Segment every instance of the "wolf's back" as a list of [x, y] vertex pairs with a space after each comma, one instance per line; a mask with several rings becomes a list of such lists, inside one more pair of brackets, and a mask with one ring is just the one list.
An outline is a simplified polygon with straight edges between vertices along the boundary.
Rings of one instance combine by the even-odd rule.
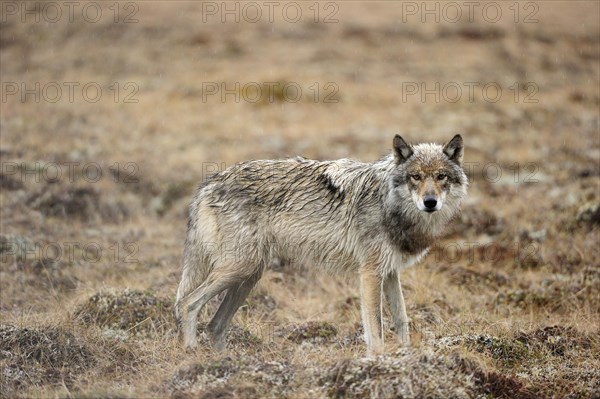
[[362, 238], [352, 232], [356, 225], [375, 227], [378, 221], [379, 180], [371, 165], [348, 160], [328, 161], [322, 162], [295, 158], [286, 160], [264, 161], [251, 161], [237, 164], [207, 179], [198, 190], [190, 207], [190, 216], [184, 263], [184, 268], [195, 263], [202, 263], [193, 278], [200, 281], [224, 259], [228, 264], [239, 262], [238, 269], [250, 264], [264, 266], [275, 258], [299, 260], [310, 260], [320, 263], [337, 263], [347, 265], [353, 262], [350, 258], [338, 261], [340, 254], [348, 254], [348, 248], [354, 248]]

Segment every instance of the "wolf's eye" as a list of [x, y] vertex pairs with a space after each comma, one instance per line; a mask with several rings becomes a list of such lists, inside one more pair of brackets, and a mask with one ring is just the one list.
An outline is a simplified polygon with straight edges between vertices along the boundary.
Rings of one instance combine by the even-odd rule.
[[447, 175], [443, 174], [438, 174], [437, 176], [437, 180], [442, 181], [440, 180], [445, 180], [447, 177]]
[[421, 177], [419, 176], [421, 175], [415, 174], [414, 174], [410, 176], [413, 180], [418, 181], [419, 181]]

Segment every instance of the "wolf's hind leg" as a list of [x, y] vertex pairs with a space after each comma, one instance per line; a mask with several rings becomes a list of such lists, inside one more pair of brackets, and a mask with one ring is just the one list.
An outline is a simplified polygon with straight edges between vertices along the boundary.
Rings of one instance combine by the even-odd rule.
[[184, 347], [193, 348], [197, 346], [196, 332], [198, 312], [205, 306], [208, 301], [221, 292], [229, 288], [235, 284], [235, 280], [230, 277], [226, 278], [225, 277], [217, 278], [210, 276], [198, 287], [181, 299], [178, 304], [178, 312], [181, 316], [181, 329]]
[[238, 309], [243, 303], [252, 289], [261, 278], [262, 272], [257, 272], [249, 278], [229, 288], [225, 297], [208, 325], [207, 329], [212, 342], [215, 348], [220, 351], [224, 348], [226, 331], [234, 315]]
[[398, 273], [392, 273], [384, 278], [384, 291], [389, 304], [394, 328], [403, 345], [410, 345], [409, 326], [409, 321], [406, 309], [406, 307]]

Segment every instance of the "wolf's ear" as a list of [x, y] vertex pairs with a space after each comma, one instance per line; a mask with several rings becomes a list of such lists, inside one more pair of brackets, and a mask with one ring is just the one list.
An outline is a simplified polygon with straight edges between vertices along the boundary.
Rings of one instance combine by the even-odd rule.
[[412, 147], [399, 135], [395, 135], [393, 142], [394, 157], [397, 164], [401, 164], [405, 162], [413, 153]]
[[456, 163], [462, 167], [464, 150], [463, 141], [462, 137], [458, 133], [444, 146], [443, 151], [448, 157], [452, 161]]

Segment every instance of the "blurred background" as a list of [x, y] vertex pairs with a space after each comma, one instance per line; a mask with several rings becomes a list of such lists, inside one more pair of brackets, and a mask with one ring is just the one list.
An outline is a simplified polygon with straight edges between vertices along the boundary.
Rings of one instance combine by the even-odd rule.
[[[124, 364], [118, 377], [92, 363], [75, 370], [67, 359], [57, 380], [40, 371], [58, 367], [27, 358], [27, 345], [9, 357], [0, 354], [5, 392], [52, 395], [65, 389], [145, 395], [202, 392], [213, 385], [190, 382], [184, 390], [162, 382], [178, 365], [195, 358], [177, 348], [170, 308], [178, 280], [188, 204], [197, 184], [208, 175], [242, 160], [303, 156], [322, 160], [347, 157], [369, 162], [389, 153], [393, 136], [400, 133], [408, 142], [445, 142], [458, 132], [464, 136], [466, 168], [470, 179], [470, 195], [463, 212], [423, 264], [405, 272], [406, 298], [415, 327], [416, 346], [441, 354], [439, 338], [457, 335], [456, 345], [479, 359], [483, 371], [504, 377], [500, 391], [490, 391], [483, 376], [473, 392], [522, 392], [546, 395], [554, 388], [558, 394], [598, 392], [597, 341], [587, 341], [598, 329], [600, 254], [598, 248], [600, 152], [600, 2], [590, 1], [441, 2], [437, 1], [227, 2], [194, 1], [46, 2], [1, 1], [0, 15], [0, 136], [1, 186], [0, 341], [0, 349], [15, 347], [25, 332], [5, 326], [38, 326], [41, 335], [59, 319], [101, 363]], [[300, 265], [270, 271], [238, 316], [233, 344], [249, 341], [245, 354], [278, 361], [290, 359], [289, 370], [326, 367], [329, 360], [361, 353], [356, 283], [352, 279], [311, 274]], [[275, 389], [283, 396], [302, 397], [302, 392], [363, 392], [360, 383], [343, 387], [318, 384], [301, 372], [285, 377], [298, 383], [292, 387], [256, 381], [256, 395]], [[337, 333], [309, 347], [301, 357], [287, 339], [288, 329], [311, 329], [310, 319], [330, 323]], [[549, 336], [570, 344], [567, 359], [544, 346]], [[117, 341], [134, 358], [97, 349]], [[152, 339], [132, 338], [132, 330], [145, 329], [150, 319]], [[268, 339], [249, 326], [275, 325]], [[104, 303], [124, 325], [115, 324], [99, 304]], [[447, 371], [429, 371], [418, 378], [441, 378]], [[536, 362], [548, 373], [531, 373], [534, 349]], [[140, 384], [140, 371], [159, 385]], [[267, 341], [283, 354], [263, 353]], [[470, 325], [469, 336], [448, 327]], [[388, 384], [386, 375], [372, 376], [373, 382]], [[164, 303], [165, 312], [152, 313], [156, 303]], [[233, 381], [232, 394], [246, 396]], [[489, 325], [504, 327], [489, 336]], [[40, 377], [25, 379], [18, 370]]]

